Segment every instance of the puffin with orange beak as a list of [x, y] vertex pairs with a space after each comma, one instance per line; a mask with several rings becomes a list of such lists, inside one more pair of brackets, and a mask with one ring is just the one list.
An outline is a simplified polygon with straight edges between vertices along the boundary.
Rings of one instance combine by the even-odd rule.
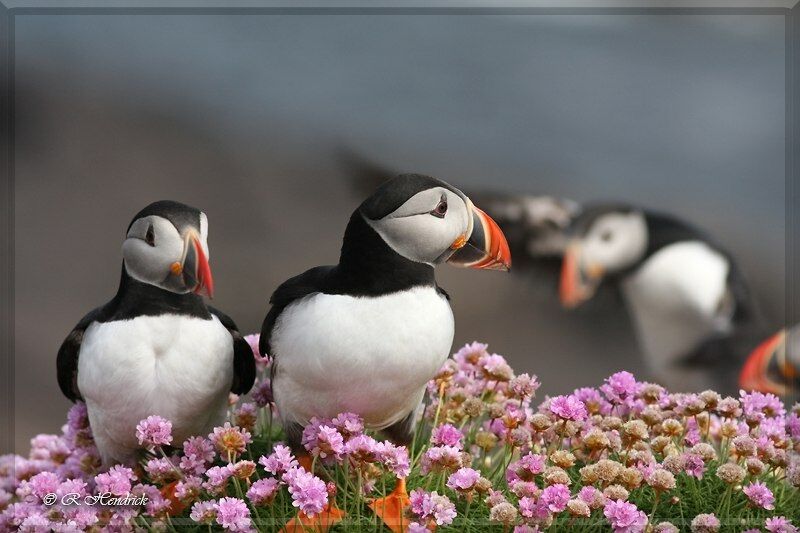
[[177, 446], [190, 436], [207, 434], [224, 420], [229, 392], [247, 393], [255, 380], [255, 362], [250, 348], [229, 316], [203, 303], [202, 293], [212, 297], [214, 286], [209, 263], [207, 216], [197, 209], [174, 201], [159, 201], [147, 206], [133, 218], [122, 246], [123, 264], [120, 284], [114, 299], [88, 313], [69, 334], [59, 350], [57, 360], [58, 383], [67, 399], [85, 401], [96, 445], [105, 466], [135, 461], [139, 446], [135, 429], [139, 421], [151, 415], [159, 415], [171, 421], [174, 441]]
[[765, 340], [754, 349], [748, 358], [739, 376], [740, 387], [746, 390], [755, 390], [766, 393], [770, 393], [789, 398], [796, 397], [800, 392], [800, 323], [792, 327], [783, 329]]
[[[442, 366], [450, 352], [454, 335], [454, 320], [447, 294], [436, 284], [435, 268], [443, 263], [478, 269], [508, 271], [511, 265], [510, 249], [500, 228], [461, 191], [442, 181], [425, 175], [404, 174], [385, 182], [353, 212], [345, 231], [338, 265], [315, 267], [283, 283], [273, 293], [261, 333], [260, 351], [273, 357], [273, 393], [290, 447], [301, 453], [302, 428], [314, 417], [331, 418], [346, 411], [360, 415], [368, 428], [380, 430], [397, 445], [410, 444], [426, 385]], [[373, 502], [373, 509], [396, 531], [408, 499], [402, 478], [390, 496]]]
[[709, 388], [726, 393], [736, 393], [738, 374], [748, 353], [763, 336], [762, 320], [744, 279], [732, 257], [720, 246], [698, 229], [673, 216], [624, 205], [590, 205], [572, 222], [570, 239], [563, 258], [559, 297], [566, 308], [574, 308], [589, 300], [603, 283], [611, 283], [619, 288], [631, 316], [644, 357], [655, 379], [673, 390], [699, 391]]

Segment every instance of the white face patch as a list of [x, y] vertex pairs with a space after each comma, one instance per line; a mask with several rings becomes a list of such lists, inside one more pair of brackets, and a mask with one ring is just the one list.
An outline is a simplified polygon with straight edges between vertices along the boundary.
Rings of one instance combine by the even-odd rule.
[[[450, 190], [440, 187], [435, 187], [415, 194], [393, 212], [379, 220], [364, 219], [383, 239], [392, 249], [402, 256], [416, 262], [434, 264], [451, 246], [461, 235], [468, 239], [472, 220], [471, 210], [463, 198]], [[442, 211], [442, 205], [446, 205], [446, 210]]]
[[202, 247], [207, 259], [210, 260], [210, 253], [208, 243], [208, 221], [207, 217], [205, 213], [201, 212], [200, 215], [200, 235], [201, 247]]
[[582, 267], [595, 265], [601, 267], [605, 272], [612, 273], [622, 270], [636, 263], [645, 253], [648, 240], [646, 220], [640, 211], [630, 213], [609, 213], [598, 218], [594, 223], [582, 241], [581, 254]]
[[184, 241], [175, 226], [168, 220], [162, 217], [152, 215], [135, 221], [132, 225], [122, 246], [123, 257], [126, 270], [130, 276], [139, 281], [165, 288], [163, 284], [170, 274], [170, 268], [173, 263], [183, 261]]

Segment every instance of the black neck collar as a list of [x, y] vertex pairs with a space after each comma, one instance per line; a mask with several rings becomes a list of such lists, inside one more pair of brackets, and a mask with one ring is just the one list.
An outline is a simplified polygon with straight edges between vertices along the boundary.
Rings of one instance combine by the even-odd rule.
[[116, 296], [107, 306], [107, 312], [104, 321], [112, 321], [130, 319], [140, 316], [155, 316], [165, 314], [175, 314], [207, 319], [212, 318], [201, 296], [193, 293], [181, 294], [174, 293], [136, 280], [128, 275], [123, 264], [120, 285]]
[[343, 294], [376, 296], [409, 289], [416, 286], [436, 286], [433, 266], [409, 260], [393, 250], [364, 219], [360, 211], [356, 210], [351, 217], [344, 236], [339, 263], [330, 279], [329, 292]]

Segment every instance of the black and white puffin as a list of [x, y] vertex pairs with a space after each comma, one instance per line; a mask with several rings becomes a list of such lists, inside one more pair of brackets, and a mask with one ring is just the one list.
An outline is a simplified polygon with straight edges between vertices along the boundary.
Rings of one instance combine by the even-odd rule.
[[[427, 382], [434, 376], [449, 355], [454, 335], [454, 320], [447, 294], [435, 283], [434, 268], [445, 261], [456, 266], [508, 271], [512, 259], [504, 236], [498, 225], [457, 188], [437, 179], [419, 174], [404, 174], [385, 182], [353, 212], [345, 231], [338, 265], [315, 267], [279, 285], [270, 299], [271, 307], [263, 323], [260, 340], [260, 352], [274, 357], [272, 388], [289, 444], [299, 453], [302, 427], [313, 417], [333, 417], [342, 412], [353, 412], [363, 417], [366, 427], [382, 431], [397, 444], [409, 444]], [[402, 479], [388, 498], [373, 505], [389, 526], [401, 518], [397, 512], [408, 503]]]
[[800, 393], [800, 323], [790, 328], [785, 328], [765, 340], [754, 349], [745, 363], [739, 377], [739, 386], [746, 390], [755, 390], [766, 393], [770, 393], [788, 398], [795, 397]]
[[616, 283], [620, 289], [633, 321], [647, 364], [658, 381], [677, 390], [700, 390], [711, 388], [727, 393], [735, 392], [738, 374], [747, 355], [762, 337], [760, 321], [746, 284], [731, 256], [701, 231], [672, 216], [629, 206], [597, 205], [586, 207], [573, 223], [571, 240], [563, 258], [560, 291], [561, 302], [567, 307], [574, 307], [591, 298], [604, 279]]
[[138, 422], [150, 415], [159, 415], [172, 421], [174, 442], [180, 444], [188, 436], [208, 433], [224, 420], [229, 392], [246, 393], [252, 387], [255, 377], [255, 362], [250, 348], [228, 316], [204, 303], [201, 292], [213, 296], [213, 280], [208, 262], [208, 220], [204, 213], [195, 208], [173, 201], [160, 201], [150, 204], [137, 214], [129, 226], [122, 248], [123, 261], [121, 279], [117, 294], [106, 304], [88, 313], [69, 334], [60, 348], [57, 358], [58, 384], [68, 399], [85, 401], [96, 445], [104, 465], [135, 461], [138, 448], [135, 429]]

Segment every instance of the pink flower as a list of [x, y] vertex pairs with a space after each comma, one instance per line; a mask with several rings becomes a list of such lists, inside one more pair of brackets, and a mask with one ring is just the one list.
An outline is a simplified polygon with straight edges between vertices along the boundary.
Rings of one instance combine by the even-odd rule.
[[410, 461], [408, 451], [405, 446], [397, 446], [387, 441], [376, 444], [375, 449], [379, 459], [389, 471], [399, 478], [406, 478], [410, 472]]
[[550, 411], [561, 419], [566, 420], [583, 421], [587, 416], [587, 411], [584, 404], [574, 396], [570, 395], [561, 395], [551, 399], [549, 406]]
[[570, 490], [565, 484], [554, 484], [545, 488], [542, 493], [541, 499], [551, 512], [558, 513], [564, 510], [570, 498]]
[[271, 379], [264, 378], [256, 382], [252, 390], [251, 395], [254, 402], [260, 407], [264, 407], [270, 404], [274, 403], [274, 399], [271, 384]]
[[231, 457], [243, 453], [246, 449], [247, 444], [251, 443], [252, 439], [249, 432], [236, 426], [231, 426], [229, 422], [225, 422], [224, 427], [216, 427], [208, 437], [223, 457]]
[[464, 467], [466, 468], [461, 468], [449, 476], [446, 484], [448, 488], [457, 491], [464, 492], [468, 492], [472, 490], [480, 477], [480, 472], [471, 468]]
[[70, 448], [66, 440], [60, 436], [44, 434], [41, 434], [31, 439], [31, 447], [29, 455], [29, 459], [51, 461], [57, 463], [63, 462], [70, 453]]
[[145, 508], [146, 513], [157, 518], [164, 518], [168, 513], [170, 506], [170, 501], [163, 496], [157, 487], [147, 484], [138, 484], [131, 489], [131, 496], [136, 497], [146, 497], [147, 501]]
[[513, 372], [503, 356], [496, 354], [489, 355], [486, 355], [481, 358], [478, 364], [483, 371], [487, 379], [501, 381], [509, 381], [513, 376]]
[[175, 466], [171, 460], [166, 458], [155, 458], [148, 460], [145, 466], [145, 470], [152, 481], [156, 483], [163, 483], [176, 477], [177, 477]]
[[358, 434], [349, 439], [345, 445], [345, 453], [353, 461], [359, 463], [371, 463], [377, 461], [377, 441], [368, 435]]
[[767, 518], [765, 522], [765, 529], [772, 533], [798, 533], [798, 528], [791, 524], [790, 520], [783, 516]]
[[644, 512], [640, 511], [634, 504], [620, 500], [612, 501], [607, 502], [604, 508], [604, 515], [609, 521], [615, 533], [640, 533], [645, 530], [647, 523], [647, 517]]
[[519, 511], [522, 516], [529, 519], [538, 520], [546, 520], [550, 516], [550, 512], [546, 503], [542, 499], [537, 500], [531, 497], [522, 497], [518, 503]]
[[171, 434], [172, 426], [171, 422], [157, 415], [152, 415], [139, 422], [136, 428], [136, 434], [139, 444], [149, 447], [164, 445], [169, 445], [172, 441], [172, 436]]
[[409, 495], [411, 503], [411, 509], [423, 522], [429, 519], [433, 519], [439, 526], [451, 524], [456, 515], [455, 505], [445, 495], [440, 495], [435, 491], [428, 493], [420, 489], [416, 489]]
[[538, 487], [535, 482], [529, 481], [516, 480], [509, 483], [510, 491], [519, 498], [526, 497], [537, 497], [541, 491]]
[[625, 371], [621, 371], [612, 375], [606, 379], [606, 383], [600, 387], [601, 390], [612, 403], [621, 404], [625, 403], [632, 399], [638, 392], [640, 387], [635, 378], [630, 372]]
[[298, 465], [297, 461], [291, 452], [290, 448], [282, 444], [278, 444], [274, 446], [272, 454], [266, 457], [262, 456], [258, 461], [266, 470], [274, 475], [279, 477]]
[[256, 404], [248, 402], [244, 402], [238, 407], [234, 413], [234, 421], [236, 425], [249, 431], [254, 430], [258, 417], [258, 413]]
[[607, 400], [597, 389], [589, 387], [585, 387], [574, 390], [573, 394], [578, 400], [582, 401], [590, 413], [598, 413], [604, 415], [611, 414], [612, 406]]
[[489, 345], [477, 342], [473, 342], [464, 346], [455, 353], [453, 357], [461, 370], [474, 371], [476, 365], [484, 356], [488, 356], [487, 349]]
[[425, 451], [421, 459], [420, 464], [422, 473], [426, 474], [432, 471], [442, 471], [455, 470], [461, 466], [461, 452], [458, 448], [451, 446], [434, 446]]
[[690, 528], [693, 533], [714, 533], [719, 531], [721, 524], [718, 518], [712, 513], [706, 514], [699, 514], [691, 521]]
[[302, 444], [311, 455], [324, 459], [328, 458], [333, 459], [339, 459], [344, 452], [344, 440], [342, 436], [335, 428], [331, 426], [331, 422], [319, 419], [314, 417], [304, 429], [302, 436]]
[[193, 521], [203, 524], [211, 524], [216, 520], [217, 510], [217, 503], [214, 499], [209, 501], [200, 501], [195, 503], [191, 508], [190, 517]]
[[254, 482], [246, 494], [249, 500], [256, 506], [263, 506], [272, 502], [279, 489], [280, 483], [274, 478], [266, 478]]
[[250, 512], [245, 502], [237, 498], [229, 497], [225, 497], [220, 499], [217, 505], [217, 513], [216, 522], [228, 531], [250, 531], [252, 527], [250, 519]]
[[751, 503], [755, 506], [770, 510], [774, 509], [774, 496], [770, 489], [763, 482], [757, 481], [746, 485], [742, 490], [744, 494], [748, 497]]
[[517, 398], [526, 399], [533, 397], [541, 384], [539, 383], [536, 375], [531, 376], [527, 373], [523, 373], [513, 378], [509, 383], [509, 389]]
[[787, 432], [792, 439], [796, 441], [800, 441], [800, 414], [793, 412], [786, 417], [785, 423]]
[[600, 490], [592, 486], [585, 486], [578, 492], [578, 498], [588, 505], [593, 509], [604, 504], [605, 500], [605, 497]]
[[183, 445], [184, 456], [181, 459], [179, 465], [184, 472], [197, 475], [202, 475], [205, 471], [206, 467], [214, 460], [215, 454], [213, 446], [210, 441], [202, 437], [197, 436], [188, 438]]
[[[62, 497], [68, 494], [76, 494], [80, 497], [83, 497], [87, 495], [87, 490], [86, 492], [87, 484], [83, 480], [75, 479], [67, 479], [61, 483], [55, 491], [58, 497]], [[2, 502], [0, 502], [0, 507], [3, 507]]]
[[191, 501], [196, 499], [199, 495], [202, 488], [202, 479], [195, 476], [188, 476], [176, 483], [175, 488], [175, 496], [182, 501]]
[[206, 474], [208, 480], [202, 485], [205, 489], [214, 494], [219, 494], [223, 492], [228, 481], [233, 474], [233, 468], [231, 464], [227, 464], [223, 466], [216, 466], [209, 468]]
[[131, 492], [132, 485], [131, 482], [137, 479], [131, 469], [120, 465], [116, 465], [110, 469], [105, 473], [98, 474], [95, 478], [96, 487], [98, 493], [108, 492], [117, 496], [124, 496]]
[[284, 474], [282, 480], [286, 482], [293, 501], [292, 505], [296, 507], [310, 517], [320, 513], [328, 502], [328, 496], [326, 484], [320, 479], [312, 474], [307, 472], [301, 467], [296, 467]]
[[346, 412], [340, 414], [333, 419], [332, 422], [333, 427], [337, 429], [346, 440], [362, 433], [364, 429], [364, 425], [361, 417], [353, 413]]
[[35, 475], [26, 482], [23, 482], [23, 486], [30, 490], [31, 493], [40, 499], [44, 498], [47, 494], [55, 493], [60, 484], [60, 480], [56, 474], [49, 472], [42, 472]]
[[695, 453], [688, 452], [683, 454], [684, 462], [684, 468], [687, 474], [701, 480], [705, 470], [705, 464], [701, 456]]
[[740, 399], [745, 419], [750, 422], [762, 422], [765, 418], [782, 417], [785, 415], [785, 409], [780, 399], [773, 394], [769, 393], [765, 394], [757, 391], [750, 392], [740, 391]]
[[451, 424], [443, 424], [433, 429], [431, 437], [431, 443], [438, 446], [451, 446], [460, 449], [462, 448], [462, 442], [463, 435], [461, 431]]
[[543, 473], [545, 469], [546, 458], [542, 455], [529, 453], [522, 457], [517, 461], [511, 463], [506, 472], [506, 480], [510, 482], [520, 479], [527, 481], [533, 480], [535, 475]]

